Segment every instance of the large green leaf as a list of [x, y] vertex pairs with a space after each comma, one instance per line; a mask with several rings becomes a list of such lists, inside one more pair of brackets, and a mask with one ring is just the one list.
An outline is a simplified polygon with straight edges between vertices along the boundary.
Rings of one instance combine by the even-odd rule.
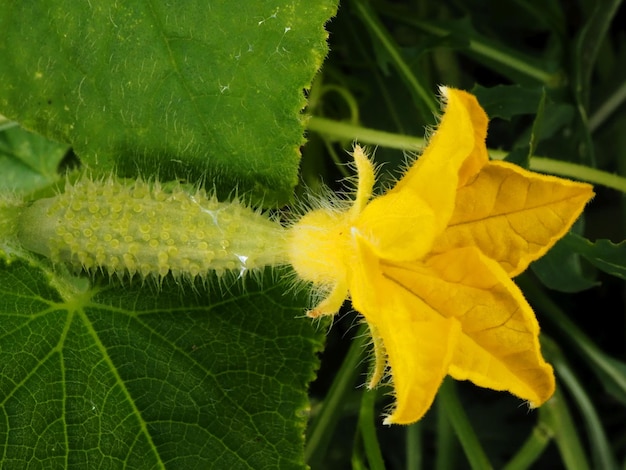
[[[263, 468], [303, 468], [303, 436], [307, 413], [306, 384], [312, 379], [323, 334], [301, 317], [304, 299], [284, 296], [285, 285], [269, 282], [262, 288], [257, 282], [215, 283], [206, 291], [202, 286], [182, 287], [166, 281], [159, 290], [151, 284], [121, 288], [106, 279], [95, 278], [93, 288], [88, 279], [43, 271], [18, 261], [0, 265], [0, 452], [4, 468]], [[48, 287], [51, 279], [56, 288]]]
[[210, 1], [193, 0], [179, 5], [161, 0], [148, 2], [138, 0], [83, 2], [56, 0], [43, 3], [0, 0], [0, 85], [0, 112], [29, 128], [58, 141], [69, 143], [85, 164], [105, 170], [115, 169], [123, 176], [160, 174], [162, 179], [187, 178], [195, 182], [204, 177], [223, 194], [231, 193], [235, 185], [272, 206], [289, 200], [298, 176], [299, 148], [303, 142], [304, 122], [300, 113], [305, 104], [303, 89], [308, 88], [326, 53], [326, 33], [323, 26], [336, 9], [337, 0]]
[[[308, 299], [286, 286], [282, 269], [266, 273], [262, 283], [253, 278], [180, 286], [167, 276], [162, 283], [110, 280], [105, 276], [68, 273], [65, 265], [50, 266], [45, 259], [23, 253], [12, 239], [12, 197], [7, 189], [0, 197], [6, 209], [0, 216], [0, 246], [10, 263], [0, 255], [0, 458], [10, 468], [302, 468], [308, 384], [313, 377], [324, 332], [302, 317]], [[0, 1], [0, 84], [0, 112], [50, 138], [71, 145], [82, 163], [96, 173], [114, 170], [123, 175], [203, 180], [221, 194], [231, 193], [235, 186], [273, 205], [289, 200], [296, 178], [303, 133], [304, 89], [308, 87], [326, 52], [324, 24], [335, 10], [337, 1], [191, 2], [173, 6], [165, 2], [73, 2], [58, 0], [41, 4]], [[56, 179], [55, 171], [67, 147], [53, 145], [14, 129], [3, 137], [7, 151], [0, 164], [4, 187], [37, 190]], [[19, 139], [32, 145], [27, 153], [17, 152]], [[10, 182], [6, 172], [15, 170]]]

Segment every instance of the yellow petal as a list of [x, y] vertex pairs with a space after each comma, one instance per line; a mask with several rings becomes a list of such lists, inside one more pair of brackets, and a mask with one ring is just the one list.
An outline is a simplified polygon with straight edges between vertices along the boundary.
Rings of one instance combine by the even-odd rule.
[[363, 238], [367, 240], [371, 247], [378, 257], [389, 260], [406, 261], [420, 259], [430, 251], [436, 236], [435, 229], [435, 215], [432, 210], [416, 193], [409, 191], [385, 194], [371, 201], [363, 211], [356, 222], [355, 227]]
[[[425, 303], [404, 301], [398, 305], [388, 305], [383, 312], [389, 316], [379, 329], [386, 348], [395, 394], [396, 402], [392, 413], [384, 420], [384, 424], [411, 424], [421, 419], [431, 406], [438, 390], [448, 371], [453, 352], [460, 335], [460, 324], [453, 319], [434, 318], [430, 321], [422, 321], [412, 320], [399, 322], [393, 313], [399, 312], [395, 308], [412, 309], [429, 309]], [[405, 300], [414, 299], [404, 294]]]
[[390, 192], [398, 192], [415, 191], [430, 206], [437, 217], [435, 229], [439, 233], [444, 229], [453, 211], [457, 186], [474, 175], [487, 160], [485, 142], [487, 122], [487, 117], [473, 96], [465, 92], [449, 88], [441, 88], [446, 102], [445, 111], [438, 127], [422, 154], [397, 184]]
[[455, 250], [431, 258], [423, 265], [383, 266], [384, 274], [403, 286], [444, 317], [457, 319], [461, 323], [462, 332], [456, 346], [448, 374], [459, 380], [470, 380], [480, 386], [498, 390], [506, 390], [536, 406], [546, 401], [554, 392], [554, 378], [552, 369], [542, 358], [538, 339], [539, 327], [533, 312], [520, 291], [496, 262], [484, 256], [474, 246]]
[[378, 260], [370, 250], [368, 244], [362, 241], [358, 242], [360, 261], [356, 267], [351, 284], [351, 292], [353, 305], [365, 318], [382, 340], [386, 352], [395, 391], [396, 402], [394, 410], [385, 420], [385, 424], [410, 424], [420, 419], [431, 406], [440, 385], [447, 372], [460, 330], [460, 323], [452, 318], [442, 318], [419, 298], [413, 295], [401, 286], [382, 275], [378, 268]]
[[583, 210], [585, 205], [593, 195], [592, 186], [528, 171], [510, 163], [497, 161], [489, 163], [483, 167], [478, 176], [466, 186], [459, 188], [455, 210], [448, 227], [435, 244], [432, 252], [439, 253], [460, 247], [476, 246], [486, 255], [500, 263], [511, 277], [523, 272], [530, 263], [542, 256], [567, 232]]
[[472, 179], [489, 160], [486, 142], [488, 123], [488, 118], [485, 112], [478, 102], [475, 96], [468, 93], [463, 92], [459, 97], [463, 102], [470, 116], [474, 132], [474, 147], [471, 153], [465, 160], [459, 174], [459, 186], [465, 185], [468, 181]]

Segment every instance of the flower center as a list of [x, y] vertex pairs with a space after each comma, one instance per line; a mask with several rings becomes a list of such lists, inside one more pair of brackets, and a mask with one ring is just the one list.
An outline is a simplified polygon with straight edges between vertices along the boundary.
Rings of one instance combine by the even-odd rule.
[[340, 279], [345, 279], [349, 262], [350, 254], [354, 252], [351, 248], [351, 237], [350, 226], [347, 213], [320, 209], [308, 213], [290, 229], [288, 239], [288, 254], [289, 260], [295, 270], [302, 279], [318, 284], [333, 284]]

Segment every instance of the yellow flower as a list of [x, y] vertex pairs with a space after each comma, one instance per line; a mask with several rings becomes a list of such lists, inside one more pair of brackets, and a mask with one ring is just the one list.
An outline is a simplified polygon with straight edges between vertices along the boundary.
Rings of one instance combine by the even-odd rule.
[[590, 185], [530, 172], [506, 162], [489, 161], [485, 142], [488, 118], [474, 97], [462, 91], [442, 87], [446, 110], [426, 149], [391, 190], [373, 199], [374, 167], [359, 145], [353, 152], [359, 181], [352, 205], [319, 208], [306, 214], [289, 230], [289, 260], [300, 277], [318, 287], [325, 297], [308, 315], [313, 316], [335, 314], [349, 295], [354, 308], [364, 316], [373, 337], [376, 361], [368, 386], [375, 387], [389, 365], [397, 403], [385, 423], [410, 424], [420, 419], [429, 408], [445, 375], [496, 390], [505, 390], [529, 402], [531, 407], [539, 406], [552, 396], [555, 386], [553, 370], [542, 358], [538, 339], [539, 327], [534, 313], [511, 278], [525, 270], [529, 263], [545, 254], [555, 242], [567, 232], [594, 193]]

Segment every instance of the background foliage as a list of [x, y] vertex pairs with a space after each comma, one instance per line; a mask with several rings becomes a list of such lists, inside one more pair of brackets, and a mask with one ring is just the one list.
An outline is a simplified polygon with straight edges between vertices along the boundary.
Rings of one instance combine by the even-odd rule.
[[[380, 426], [380, 412], [391, 402], [388, 387], [373, 393], [353, 388], [365, 382], [364, 340], [355, 342], [349, 350], [342, 337], [362, 334], [349, 312], [331, 329], [318, 380], [311, 391], [320, 408], [310, 427], [307, 455], [314, 468], [469, 468], [623, 468], [626, 463], [626, 348], [626, 328], [624, 302], [624, 182], [625, 142], [626, 110], [626, 40], [622, 26], [626, 12], [620, 1], [489, 1], [351, 1], [344, 1], [331, 25], [331, 53], [311, 93], [310, 141], [305, 148], [303, 167], [313, 175], [326, 171], [324, 181], [339, 181], [346, 171], [342, 165], [319, 165], [320, 148], [335, 162], [347, 162], [343, 148], [349, 148], [354, 137], [373, 146], [388, 183], [400, 174], [408, 151], [420, 146], [424, 127], [433, 125], [438, 83], [474, 91], [491, 118], [488, 140], [492, 158], [506, 158], [520, 165], [594, 183], [597, 195], [573, 231], [546, 256], [516, 280], [536, 311], [542, 330], [543, 348], [549, 362], [556, 367], [558, 395], [537, 411], [529, 412], [515, 399], [464, 383], [444, 383], [435, 406], [421, 423], [404, 428]], [[332, 358], [344, 355], [347, 360], [340, 364]], [[330, 439], [328, 429], [336, 430]]]

